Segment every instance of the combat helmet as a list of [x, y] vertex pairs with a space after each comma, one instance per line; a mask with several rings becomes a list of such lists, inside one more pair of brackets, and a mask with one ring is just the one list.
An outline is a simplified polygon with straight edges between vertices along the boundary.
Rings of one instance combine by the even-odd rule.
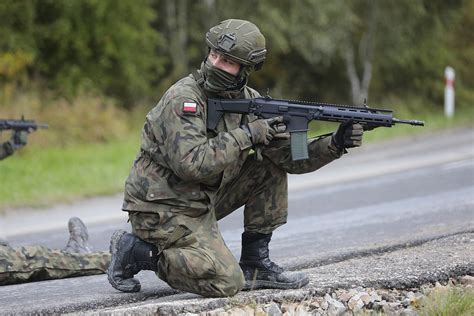
[[233, 19], [229, 19], [221, 22], [209, 30], [206, 35], [206, 42], [210, 49], [213, 49], [223, 54], [230, 59], [235, 61], [242, 65], [247, 69], [260, 70], [266, 57], [265, 38], [256, 25], [246, 20]]

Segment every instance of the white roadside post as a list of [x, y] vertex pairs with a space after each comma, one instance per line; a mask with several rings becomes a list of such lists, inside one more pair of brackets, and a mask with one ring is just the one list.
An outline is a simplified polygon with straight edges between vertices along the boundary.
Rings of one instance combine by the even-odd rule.
[[445, 69], [445, 77], [446, 81], [445, 90], [445, 97], [444, 108], [445, 116], [449, 118], [452, 118], [454, 114], [454, 107], [455, 109], [454, 100], [455, 96], [454, 95], [454, 86], [455, 72], [453, 68], [449, 66], [448, 65]]

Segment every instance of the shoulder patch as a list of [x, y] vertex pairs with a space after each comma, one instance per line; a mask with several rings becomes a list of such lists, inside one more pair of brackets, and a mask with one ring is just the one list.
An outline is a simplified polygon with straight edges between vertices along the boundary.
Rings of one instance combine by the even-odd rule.
[[196, 114], [197, 112], [197, 104], [196, 102], [186, 101], [184, 102], [183, 103], [182, 110], [184, 114]]

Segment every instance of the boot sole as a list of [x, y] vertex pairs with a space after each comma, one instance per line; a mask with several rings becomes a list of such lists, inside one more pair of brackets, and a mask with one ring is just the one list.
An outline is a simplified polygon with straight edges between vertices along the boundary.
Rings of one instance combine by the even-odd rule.
[[246, 281], [244, 286], [242, 290], [246, 290], [269, 289], [298, 289], [308, 284], [309, 283], [309, 279], [310, 278], [306, 277], [301, 280], [297, 282], [289, 283], [285, 283], [269, 281], [261, 280], [256, 280]]
[[[114, 266], [116, 259], [116, 254], [118, 250], [118, 246], [121, 239], [127, 232], [122, 230], [116, 230], [111, 237], [111, 240], [109, 250], [111, 254], [111, 261], [108, 269], [107, 270], [107, 275], [109, 283], [116, 289], [123, 292], [136, 292], [140, 291], [141, 287], [140, 283], [135, 283], [132, 285], [128, 285], [118, 284], [112, 277], [113, 271], [112, 267]], [[132, 279], [125, 279], [130, 281], [130, 283]]]

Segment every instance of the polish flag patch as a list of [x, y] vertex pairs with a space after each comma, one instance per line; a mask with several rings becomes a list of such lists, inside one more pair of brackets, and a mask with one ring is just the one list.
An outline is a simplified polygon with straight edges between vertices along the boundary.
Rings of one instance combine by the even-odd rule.
[[197, 104], [194, 102], [184, 102], [183, 105], [183, 112], [186, 113], [196, 113], [197, 111]]

